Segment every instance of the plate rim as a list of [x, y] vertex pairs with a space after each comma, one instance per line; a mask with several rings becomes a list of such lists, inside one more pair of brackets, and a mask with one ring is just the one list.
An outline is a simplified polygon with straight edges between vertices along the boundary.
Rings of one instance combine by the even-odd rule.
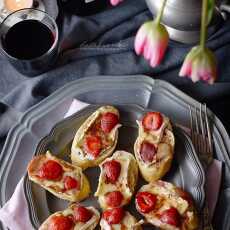
[[[23, 132], [30, 131], [33, 123], [34, 114], [47, 107], [47, 105], [52, 104], [53, 107], [58, 105], [58, 102], [62, 99], [61, 101], [67, 100], [69, 98], [68, 93], [80, 88], [85, 87], [90, 84], [96, 86], [94, 85], [117, 83], [127, 83], [134, 84], [140, 83], [143, 87], [147, 87], [150, 92], [151, 92], [158, 87], [167, 91], [172, 94], [184, 103], [190, 104], [193, 107], [198, 108], [199, 102], [197, 101], [166, 81], [160, 80], [156, 80], [148, 76], [144, 75], [130, 75], [115, 77], [108, 75], [106, 76], [94, 76], [78, 79], [69, 83], [57, 90], [46, 98], [40, 102], [28, 109], [22, 116], [19, 120], [10, 130], [8, 134], [3, 148], [0, 157], [0, 165], [2, 166], [0, 169], [0, 185], [1, 189], [4, 181], [4, 177], [3, 173], [7, 167], [7, 163], [12, 154], [11, 150], [16, 137], [19, 139], [22, 138]], [[218, 142], [218, 145], [221, 150], [226, 166], [230, 169], [230, 147], [229, 136], [225, 128], [217, 116], [208, 108], [208, 115], [213, 121], [214, 126], [215, 130], [214, 135]], [[7, 202], [1, 194], [0, 199], [0, 206]], [[0, 192], [3, 193], [2, 188]], [[89, 91], [90, 87], [86, 90]], [[1, 222], [0, 225], [1, 228]]]

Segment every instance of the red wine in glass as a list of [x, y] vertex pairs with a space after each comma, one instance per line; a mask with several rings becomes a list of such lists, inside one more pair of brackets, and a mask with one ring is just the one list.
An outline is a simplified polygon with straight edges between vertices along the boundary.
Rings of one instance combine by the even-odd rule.
[[[37, 75], [46, 71], [53, 65], [56, 60], [58, 52], [58, 31], [57, 26], [54, 20], [48, 15], [45, 12], [34, 9], [23, 9], [16, 12], [10, 15], [4, 20], [0, 26], [1, 48], [4, 54], [15, 68], [20, 72], [25, 75], [29, 76], [33, 76]], [[31, 11], [36, 11], [37, 18], [31, 16]], [[19, 13], [12, 18], [7, 18]]]
[[43, 55], [50, 49], [54, 42], [54, 37], [51, 30], [45, 25], [39, 21], [31, 19], [33, 20], [25, 20], [17, 23], [10, 28], [6, 34], [3, 43], [4, 48], [7, 53], [13, 57], [20, 59], [28, 60], [33, 59], [39, 57]]

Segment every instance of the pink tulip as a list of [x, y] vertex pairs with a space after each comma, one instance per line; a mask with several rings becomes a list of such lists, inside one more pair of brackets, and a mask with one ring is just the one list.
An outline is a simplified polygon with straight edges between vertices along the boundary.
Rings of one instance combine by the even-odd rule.
[[179, 74], [180, 75], [178, 76], [191, 78], [192, 81], [195, 82], [202, 80], [210, 84], [213, 84], [217, 77], [217, 64], [216, 59], [212, 51], [207, 48], [203, 48], [203, 49], [199, 46], [197, 46], [192, 49], [187, 55], [185, 59]]
[[137, 55], [143, 55], [145, 59], [149, 62], [152, 67], [155, 67], [160, 64], [163, 58], [168, 45], [169, 40], [169, 36], [167, 31], [164, 25], [157, 23], [154, 21], [148, 21], [143, 24], [138, 31], [135, 40], [135, 51]]
[[123, 1], [124, 0], [110, 0], [111, 5], [115, 6], [119, 4], [119, 3]]

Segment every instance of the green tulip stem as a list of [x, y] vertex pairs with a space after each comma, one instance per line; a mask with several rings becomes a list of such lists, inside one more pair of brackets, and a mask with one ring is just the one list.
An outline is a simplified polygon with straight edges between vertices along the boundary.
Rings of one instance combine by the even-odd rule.
[[161, 21], [163, 14], [164, 10], [167, 0], [163, 0], [162, 3], [162, 4], [157, 14], [157, 16], [155, 20], [156, 24], [158, 24], [159, 25]]
[[205, 47], [205, 45], [207, 33], [207, 15], [208, 17], [207, 13], [208, 9], [207, 10], [208, 4], [208, 0], [202, 0], [202, 12], [201, 27], [200, 42], [200, 46], [203, 50]]

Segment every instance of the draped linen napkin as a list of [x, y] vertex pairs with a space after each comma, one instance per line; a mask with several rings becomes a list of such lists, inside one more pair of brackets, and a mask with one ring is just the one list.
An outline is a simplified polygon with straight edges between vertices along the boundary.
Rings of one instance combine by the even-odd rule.
[[[30, 220], [27, 203], [24, 193], [23, 178], [19, 182], [12, 196], [9, 200], [0, 210], [0, 221], [7, 227], [11, 230], [28, 230], [33, 229], [33, 227]], [[214, 160], [212, 164], [209, 167], [206, 176], [206, 191], [212, 191], [206, 193], [210, 212], [210, 216], [212, 219], [214, 212], [218, 197], [221, 180], [222, 168], [222, 162], [218, 161], [219, 160]], [[76, 99], [74, 99], [72, 103], [64, 117], [65, 118], [70, 116], [80, 110], [89, 105]]]

